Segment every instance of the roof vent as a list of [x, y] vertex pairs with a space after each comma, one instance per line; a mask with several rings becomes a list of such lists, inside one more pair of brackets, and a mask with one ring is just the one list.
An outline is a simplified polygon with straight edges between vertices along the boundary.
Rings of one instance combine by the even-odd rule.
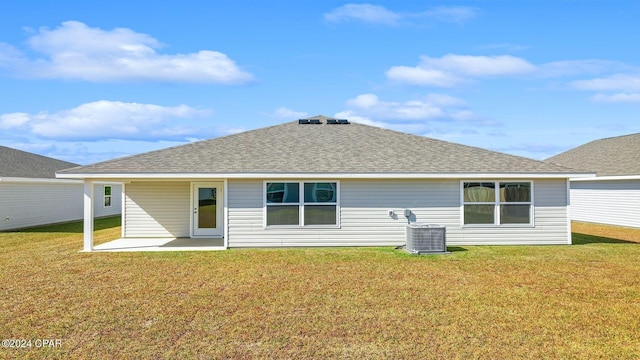
[[328, 125], [332, 124], [333, 125], [343, 125], [350, 124], [348, 120], [346, 119], [328, 119], [327, 122]]
[[300, 124], [322, 124], [322, 122], [318, 119], [299, 119], [298, 122]]

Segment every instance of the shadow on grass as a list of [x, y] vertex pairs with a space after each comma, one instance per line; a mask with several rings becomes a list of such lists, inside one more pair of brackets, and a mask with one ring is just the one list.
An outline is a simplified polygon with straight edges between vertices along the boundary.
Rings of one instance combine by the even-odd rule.
[[[447, 246], [446, 248], [446, 252], [442, 252], [424, 253], [420, 255], [437, 255], [449, 253], [460, 252], [464, 252], [468, 251], [467, 249], [463, 247], [453, 246]], [[395, 247], [394, 250], [396, 251], [400, 250], [401, 254], [406, 255], [412, 255], [410, 256], [417, 255], [406, 251], [407, 250], [403, 247], [405, 246], [398, 246], [400, 247]]]
[[[6, 232], [38, 233], [83, 233], [83, 221], [76, 221], [67, 223], [43, 226], [16, 230]], [[121, 225], [121, 215], [112, 217], [97, 219], [94, 222], [94, 231], [102, 230], [116, 227]]]
[[635, 242], [617, 239], [610, 238], [584, 234], [576, 233], [572, 233], [572, 245], [580, 245], [600, 243], [609, 243], [630, 244], [639, 244]]
[[450, 252], [462, 252], [469, 251], [466, 248], [454, 246], [447, 246], [447, 251]]

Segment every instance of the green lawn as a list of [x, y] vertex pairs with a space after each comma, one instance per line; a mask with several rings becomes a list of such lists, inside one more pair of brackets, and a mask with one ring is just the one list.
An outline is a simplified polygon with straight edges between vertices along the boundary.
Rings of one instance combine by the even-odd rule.
[[[482, 358], [493, 359], [516, 358], [588, 359], [595, 358], [638, 359], [640, 352], [640, 243], [574, 233], [574, 246], [478, 246], [450, 247], [451, 255], [412, 256], [391, 248], [343, 248], [232, 250], [217, 252], [107, 253], [82, 253], [81, 223], [25, 231], [0, 233], [0, 338], [32, 339], [32, 348], [23, 349], [0, 348], [0, 358], [316, 358]], [[96, 243], [120, 236], [119, 218], [96, 221]], [[35, 348], [36, 339], [61, 339], [59, 348]]]

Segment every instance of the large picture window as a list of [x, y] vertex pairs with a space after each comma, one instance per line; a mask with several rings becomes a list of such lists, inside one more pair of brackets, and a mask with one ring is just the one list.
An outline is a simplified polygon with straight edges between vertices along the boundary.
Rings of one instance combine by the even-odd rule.
[[338, 226], [338, 182], [265, 182], [265, 206], [266, 226]]
[[528, 181], [481, 181], [477, 182], [462, 182], [463, 202], [463, 225], [498, 225], [519, 224], [532, 225], [532, 183]]

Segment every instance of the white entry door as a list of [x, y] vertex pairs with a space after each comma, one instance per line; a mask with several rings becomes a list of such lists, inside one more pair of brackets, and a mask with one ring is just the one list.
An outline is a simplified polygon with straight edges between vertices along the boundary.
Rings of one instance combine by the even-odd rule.
[[213, 182], [205, 183], [192, 183], [192, 221], [193, 227], [192, 232], [193, 236], [199, 236], [222, 237], [223, 231], [223, 183]]

